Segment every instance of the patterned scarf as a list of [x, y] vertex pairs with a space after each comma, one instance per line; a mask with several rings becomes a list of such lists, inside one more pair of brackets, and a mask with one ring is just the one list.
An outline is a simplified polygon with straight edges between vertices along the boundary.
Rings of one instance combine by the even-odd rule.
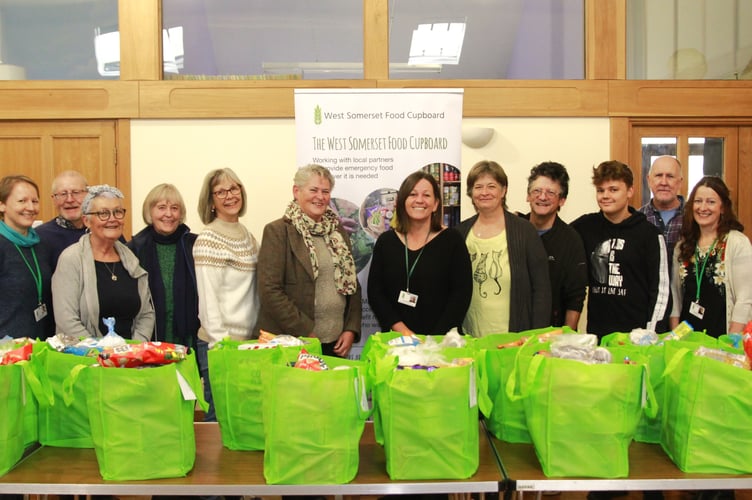
[[285, 215], [290, 220], [297, 231], [302, 237], [309, 252], [314, 278], [318, 278], [319, 265], [312, 236], [322, 236], [331, 254], [333, 260], [335, 285], [339, 294], [344, 295], [353, 295], [357, 289], [357, 281], [356, 270], [352, 254], [344, 237], [337, 229], [339, 222], [338, 215], [328, 206], [320, 222], [316, 222], [303, 212], [297, 202], [291, 201], [286, 210]]

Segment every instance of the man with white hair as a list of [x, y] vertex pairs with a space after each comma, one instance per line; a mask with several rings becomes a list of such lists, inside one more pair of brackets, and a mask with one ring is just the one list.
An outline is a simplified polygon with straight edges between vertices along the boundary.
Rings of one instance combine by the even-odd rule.
[[[652, 195], [652, 199], [638, 210], [645, 214], [648, 220], [662, 232], [666, 241], [668, 256], [668, 262], [671, 263], [674, 248], [680, 237], [684, 204], [684, 199], [679, 193], [683, 179], [681, 163], [674, 157], [666, 155], [656, 158], [651, 165], [648, 177], [648, 182]], [[672, 269], [671, 264], [668, 271]]]
[[53, 260], [52, 264], [54, 269], [60, 254], [66, 248], [79, 240], [86, 230], [82, 217], [82, 203], [87, 194], [87, 181], [81, 173], [74, 170], [66, 170], [59, 173], [52, 182], [52, 198], [58, 213], [53, 219], [35, 228], [40, 238], [41, 243], [49, 249]]

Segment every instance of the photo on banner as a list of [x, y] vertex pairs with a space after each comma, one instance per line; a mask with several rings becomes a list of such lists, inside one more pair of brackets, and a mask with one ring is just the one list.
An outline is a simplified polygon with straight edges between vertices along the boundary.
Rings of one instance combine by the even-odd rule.
[[441, 188], [444, 225], [453, 226], [460, 222], [460, 192], [461, 130], [463, 89], [295, 89], [295, 115], [297, 158], [298, 168], [313, 163], [329, 168], [335, 180], [331, 204], [340, 217], [342, 225], [350, 234], [360, 284], [363, 290], [363, 315], [360, 342], [353, 346], [350, 357], [358, 358], [367, 336], [379, 330], [378, 322], [368, 306], [366, 291], [372, 249], [378, 236], [389, 229], [396, 205], [397, 191], [404, 178], [414, 171], [423, 169], [435, 176]]

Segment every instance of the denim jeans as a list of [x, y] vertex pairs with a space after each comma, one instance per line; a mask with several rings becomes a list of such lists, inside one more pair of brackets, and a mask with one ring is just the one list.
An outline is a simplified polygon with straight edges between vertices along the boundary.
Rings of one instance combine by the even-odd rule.
[[204, 422], [216, 422], [216, 415], [213, 400], [209, 375], [208, 356], [208, 352], [209, 348], [208, 343], [198, 338], [196, 348], [197, 360], [200, 375], [203, 381], [204, 394], [204, 398], [209, 405], [209, 407], [205, 415]]

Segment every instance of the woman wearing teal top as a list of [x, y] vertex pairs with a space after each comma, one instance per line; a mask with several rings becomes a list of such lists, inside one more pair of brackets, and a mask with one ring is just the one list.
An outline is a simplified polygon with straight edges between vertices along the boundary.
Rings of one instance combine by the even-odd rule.
[[50, 254], [44, 246], [39, 244], [39, 237], [31, 226], [39, 214], [39, 189], [35, 182], [26, 176], [12, 175], [0, 179], [0, 278], [3, 282], [0, 291], [0, 339], [6, 335], [16, 338], [25, 337], [45, 339], [54, 333], [54, 322], [51, 308], [52, 304], [50, 286], [52, 272]]

